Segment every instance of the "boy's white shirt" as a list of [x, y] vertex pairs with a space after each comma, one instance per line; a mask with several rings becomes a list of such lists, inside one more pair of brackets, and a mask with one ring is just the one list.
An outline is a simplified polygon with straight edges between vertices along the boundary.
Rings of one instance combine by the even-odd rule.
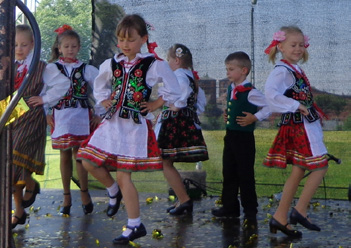
[[[264, 94], [260, 91], [254, 88], [249, 92], [248, 97], [248, 101], [252, 104], [256, 106], [260, 107], [260, 110], [254, 114], [259, 121], [261, 121], [269, 117], [271, 114], [269, 106], [267, 102]], [[244, 80], [240, 85], [244, 85], [248, 83], [250, 83], [246, 80]], [[232, 83], [232, 87], [234, 90], [235, 86], [234, 83]]]

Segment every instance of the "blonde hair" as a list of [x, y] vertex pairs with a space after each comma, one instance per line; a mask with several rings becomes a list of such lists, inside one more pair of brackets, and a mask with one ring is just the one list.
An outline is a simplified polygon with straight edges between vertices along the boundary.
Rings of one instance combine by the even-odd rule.
[[[304, 36], [304, 35], [301, 29], [296, 26], [282, 26], [280, 29], [280, 31], [282, 31], [286, 34], [284, 35], [296, 33], [301, 35]], [[269, 62], [272, 62], [274, 65], [275, 63], [275, 62], [277, 54], [279, 51], [277, 47], [278, 46], [275, 46], [271, 48], [269, 53], [268, 56]], [[307, 61], [309, 56], [307, 49], [305, 49], [305, 51], [302, 57], [302, 61], [303, 63]]]
[[19, 32], [26, 33], [28, 36], [29, 38], [33, 43], [34, 39], [32, 30], [30, 26], [25, 24], [19, 24], [21, 25], [17, 25], [16, 28], [16, 33], [21, 33]]

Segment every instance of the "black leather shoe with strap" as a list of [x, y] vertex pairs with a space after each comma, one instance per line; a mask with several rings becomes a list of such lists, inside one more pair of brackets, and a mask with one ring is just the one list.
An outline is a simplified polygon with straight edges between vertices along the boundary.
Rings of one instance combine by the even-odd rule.
[[284, 225], [280, 223], [272, 217], [269, 223], [270, 231], [272, 233], [277, 233], [277, 230], [279, 230], [288, 236], [294, 238], [300, 238], [302, 237], [302, 233], [296, 230], [290, 229], [287, 226], [290, 224], [288, 223], [285, 225]]
[[88, 189], [84, 190], [81, 190], [81, 192], [86, 193], [89, 195], [90, 201], [89, 203], [85, 205], [83, 204], [82, 203], [82, 208], [85, 215], [86, 215], [93, 212], [94, 206], [94, 205], [91, 199], [90, 195], [88, 191]]
[[113, 216], [118, 212], [122, 198], [122, 194], [120, 189], [117, 194], [114, 196], [108, 196], [113, 199], [117, 198], [116, 199], [116, 203], [115, 205], [111, 205], [109, 204], [107, 208], [106, 213], [108, 217], [112, 217]]
[[141, 237], [146, 236], [147, 232], [144, 225], [141, 223], [138, 227], [134, 227], [126, 226], [128, 227], [126, 228], [131, 230], [131, 233], [127, 236], [120, 235], [113, 240], [113, 243], [116, 244], [125, 245], [129, 243], [129, 242]]
[[[60, 209], [60, 212], [58, 212], [62, 215], [70, 215], [70, 211], [72, 204], [66, 206], [62, 206]], [[68, 193], [63, 193], [64, 196], [68, 196], [69, 194], [69, 196], [72, 194]]]
[[303, 216], [294, 208], [292, 208], [292, 210], [290, 214], [290, 223], [295, 225], [298, 223], [305, 227], [306, 228], [310, 230], [317, 231], [321, 231], [321, 229], [316, 225], [310, 222], [307, 218]]
[[30, 198], [31, 199], [25, 200], [22, 201], [22, 206], [23, 208], [27, 208], [31, 206], [35, 201], [37, 194], [40, 194], [40, 183], [34, 179], [33, 179], [35, 183], [35, 186], [33, 190], [29, 190], [26, 188], [25, 192], [30, 193], [32, 194]]

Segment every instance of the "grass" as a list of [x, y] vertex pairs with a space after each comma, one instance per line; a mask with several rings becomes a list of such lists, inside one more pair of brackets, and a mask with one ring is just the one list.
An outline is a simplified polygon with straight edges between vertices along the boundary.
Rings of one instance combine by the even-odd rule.
[[[325, 197], [333, 199], [347, 199], [348, 189], [350, 183], [351, 167], [350, 169], [351, 159], [351, 131], [324, 131], [324, 139], [329, 153], [343, 160], [340, 166], [331, 160], [328, 172], [324, 179], [326, 188], [320, 186], [314, 198], [323, 198]], [[276, 134], [277, 130], [267, 129], [258, 129], [255, 131], [256, 147], [256, 152], [255, 173], [257, 186], [256, 187], [258, 196], [268, 196], [280, 192], [290, 172], [291, 166], [284, 170], [268, 168], [262, 166], [262, 162], [270, 147]], [[203, 168], [207, 173], [206, 182], [207, 190], [208, 194], [219, 195], [221, 190], [223, 138], [225, 134], [224, 130], [216, 131], [203, 131], [204, 136], [208, 147], [210, 160], [203, 162]], [[46, 160], [47, 164], [44, 176], [34, 176], [40, 181], [43, 188], [62, 188], [59, 166], [59, 152], [51, 148], [51, 141], [49, 135], [46, 150]], [[141, 192], [145, 192], [164, 193], [168, 192], [168, 186], [163, 176], [163, 172], [141, 172], [139, 173], [133, 173], [133, 179], [137, 188]], [[179, 170], [195, 170], [195, 163], [177, 163], [176, 166]], [[91, 187], [103, 188], [101, 184], [96, 181], [90, 176]], [[72, 189], [78, 189], [78, 187], [72, 182]]]

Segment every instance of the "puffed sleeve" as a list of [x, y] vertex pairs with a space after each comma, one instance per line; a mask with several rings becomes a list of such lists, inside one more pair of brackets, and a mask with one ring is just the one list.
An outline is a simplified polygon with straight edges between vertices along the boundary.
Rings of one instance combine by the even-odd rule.
[[198, 87], [197, 102], [196, 101], [197, 113], [198, 115], [202, 114], [205, 110], [205, 105], [206, 107], [207, 102], [204, 90], [202, 88]]
[[270, 74], [266, 82], [265, 87], [265, 92], [266, 100], [270, 108], [271, 112], [281, 113], [290, 112], [295, 112], [298, 108], [300, 103], [297, 101], [284, 95], [285, 91], [294, 84], [294, 77], [286, 68], [282, 67], [276, 67]]
[[163, 100], [169, 104], [174, 104], [174, 106], [178, 108], [184, 108], [187, 104], [181, 96], [181, 89], [178, 81], [174, 73], [170, 67], [169, 67], [168, 63], [164, 61], [156, 60], [152, 65], [149, 70], [146, 77], [146, 83], [151, 86], [153, 86], [158, 83], [163, 83], [163, 86], [158, 88], [158, 95], [162, 97]]
[[69, 78], [67, 77], [59, 71], [57, 67], [54, 63], [49, 63], [46, 67], [43, 74], [44, 87], [40, 94], [43, 100], [44, 104], [44, 109], [47, 109], [49, 107], [55, 106], [60, 99], [64, 96], [69, 89], [71, 83]]
[[179, 84], [180, 88], [180, 96], [179, 101], [183, 102], [187, 102], [187, 100], [192, 92], [193, 92], [193, 90], [190, 86], [190, 82], [188, 76], [186, 76], [190, 74], [192, 75], [191, 71], [184, 69], [178, 69], [174, 71], [174, 75], [175, 74]]
[[100, 104], [103, 101], [110, 98], [111, 92], [111, 88], [112, 84], [111, 82], [112, 78], [111, 65], [111, 59], [107, 59], [100, 65], [98, 74], [94, 81], [93, 90], [94, 88], [94, 97], [96, 101], [96, 104]]
[[248, 97], [248, 101], [253, 104], [261, 108], [259, 111], [254, 114], [259, 121], [261, 121], [269, 117], [271, 114], [269, 106], [267, 103], [265, 96], [262, 92], [256, 89], [252, 89], [249, 93]]

